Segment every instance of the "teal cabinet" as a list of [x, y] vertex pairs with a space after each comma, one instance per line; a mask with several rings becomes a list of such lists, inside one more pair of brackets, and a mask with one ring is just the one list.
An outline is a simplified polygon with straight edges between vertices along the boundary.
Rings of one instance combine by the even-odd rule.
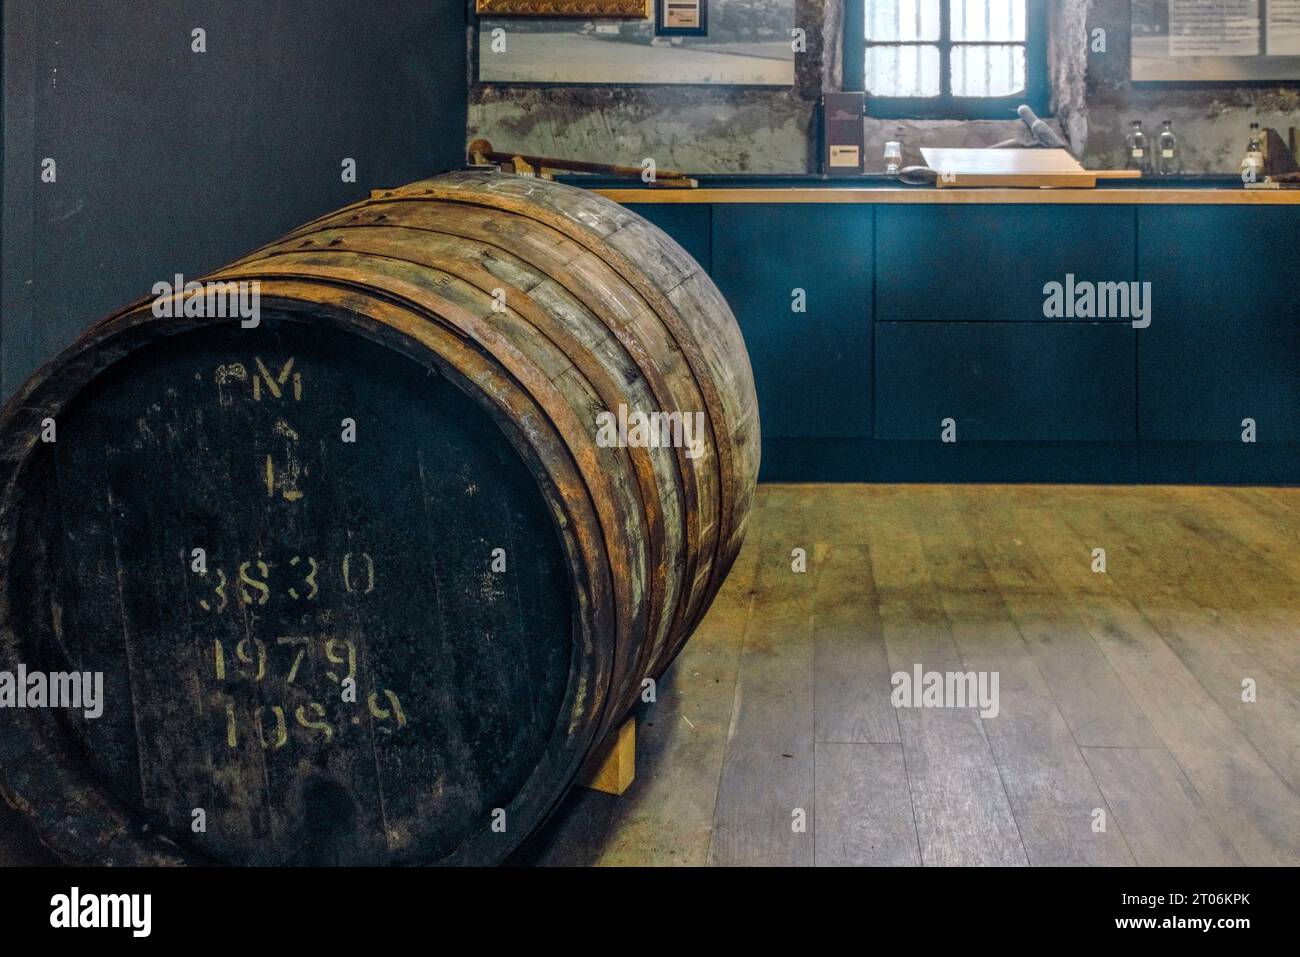
[[744, 335], [754, 373], [764, 438], [867, 438], [872, 432], [872, 208], [866, 206], [716, 204], [712, 211], [712, 277], [736, 314]]
[[1228, 442], [1242, 444], [1243, 420], [1254, 419], [1257, 443], [1300, 442], [1300, 263], [1295, 252], [1300, 242], [1300, 207], [1290, 206], [1153, 206], [1140, 209], [1140, 278], [1151, 282], [1154, 305], [1151, 326], [1138, 332], [1140, 437], [1160, 441]]
[[[1300, 206], [1249, 201], [1234, 189], [1204, 202], [1080, 202], [1077, 191], [1054, 201], [991, 205], [942, 197], [945, 202], [647, 203], [633, 207], [663, 228], [707, 267], [739, 320], [753, 368], [761, 413], [765, 481], [1082, 481], [1300, 484], [1300, 275], [1294, 250], [1300, 240]], [[1083, 285], [1122, 284], [1136, 283], [1150, 324], [1130, 307], [1104, 316], [1046, 315], [1044, 287], [1070, 278], [1078, 295]], [[956, 445], [940, 441], [945, 419], [954, 420]], [[1256, 443], [1242, 443], [1243, 420], [1253, 421]]]

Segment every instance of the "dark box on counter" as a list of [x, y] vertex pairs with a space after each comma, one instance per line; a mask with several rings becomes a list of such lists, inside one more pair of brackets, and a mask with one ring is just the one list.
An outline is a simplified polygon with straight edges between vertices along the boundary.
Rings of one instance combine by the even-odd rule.
[[821, 173], [832, 176], [861, 175], [864, 171], [864, 94], [860, 92], [835, 92], [824, 94], [822, 98], [821, 121]]

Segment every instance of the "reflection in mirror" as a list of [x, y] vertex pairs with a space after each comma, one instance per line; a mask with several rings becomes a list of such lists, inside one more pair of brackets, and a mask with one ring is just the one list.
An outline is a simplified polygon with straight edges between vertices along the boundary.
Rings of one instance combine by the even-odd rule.
[[478, 78], [480, 82], [591, 84], [699, 84], [789, 86], [794, 82], [793, 31], [795, 27], [795, 0], [711, 0], [708, 9], [708, 37], [655, 37], [653, 22], [601, 21], [479, 20]]

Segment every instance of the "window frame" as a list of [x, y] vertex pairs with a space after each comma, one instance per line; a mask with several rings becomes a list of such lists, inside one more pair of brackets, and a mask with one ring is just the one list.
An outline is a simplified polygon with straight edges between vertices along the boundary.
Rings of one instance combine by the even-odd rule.
[[[989, 41], [955, 41], [951, 39], [951, 0], [940, 0], [940, 38], [933, 41], [904, 41], [879, 45], [916, 46], [938, 46], [940, 53], [941, 94], [934, 97], [879, 97], [867, 94], [865, 100], [866, 115], [886, 119], [1015, 120], [1017, 106], [1027, 104], [1041, 116], [1049, 115], [1050, 103], [1047, 57], [1047, 0], [1026, 0], [1026, 86], [1023, 93], [1005, 97], [969, 97], [950, 93], [951, 49], [955, 46], [989, 46]], [[865, 0], [846, 0], [843, 48], [843, 90], [864, 90], [866, 49], [869, 45], [865, 38]]]

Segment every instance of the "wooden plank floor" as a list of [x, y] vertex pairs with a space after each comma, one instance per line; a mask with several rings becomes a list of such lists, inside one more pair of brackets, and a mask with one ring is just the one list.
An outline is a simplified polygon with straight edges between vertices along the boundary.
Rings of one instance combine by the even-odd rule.
[[[761, 487], [746, 546], [704, 623], [639, 714], [637, 780], [621, 798], [576, 788], [549, 826], [515, 855], [516, 864], [695, 865], [1300, 865], [1300, 489], [1159, 487], [822, 485]], [[919, 665], [925, 670], [998, 673], [999, 714], [983, 718], [977, 708], [899, 709], [892, 706], [890, 675]], [[0, 801], [0, 864], [53, 863], [16, 814]], [[1094, 571], [1094, 549], [1105, 549], [1106, 571]], [[806, 557], [806, 571], [791, 570], [799, 549]]]
[[[832, 485], [761, 487], [745, 550], [706, 620], [640, 715], [637, 780], [622, 798], [575, 790], [550, 826], [519, 852], [518, 864], [1025, 865], [1296, 865], [1300, 857], [1300, 489]], [[977, 708], [895, 708], [890, 701], [892, 672], [925, 670], [998, 673], [999, 714], [984, 718]], [[797, 548], [807, 555], [807, 571], [792, 571]], [[1094, 571], [1095, 549], [1105, 549], [1106, 571]]]

